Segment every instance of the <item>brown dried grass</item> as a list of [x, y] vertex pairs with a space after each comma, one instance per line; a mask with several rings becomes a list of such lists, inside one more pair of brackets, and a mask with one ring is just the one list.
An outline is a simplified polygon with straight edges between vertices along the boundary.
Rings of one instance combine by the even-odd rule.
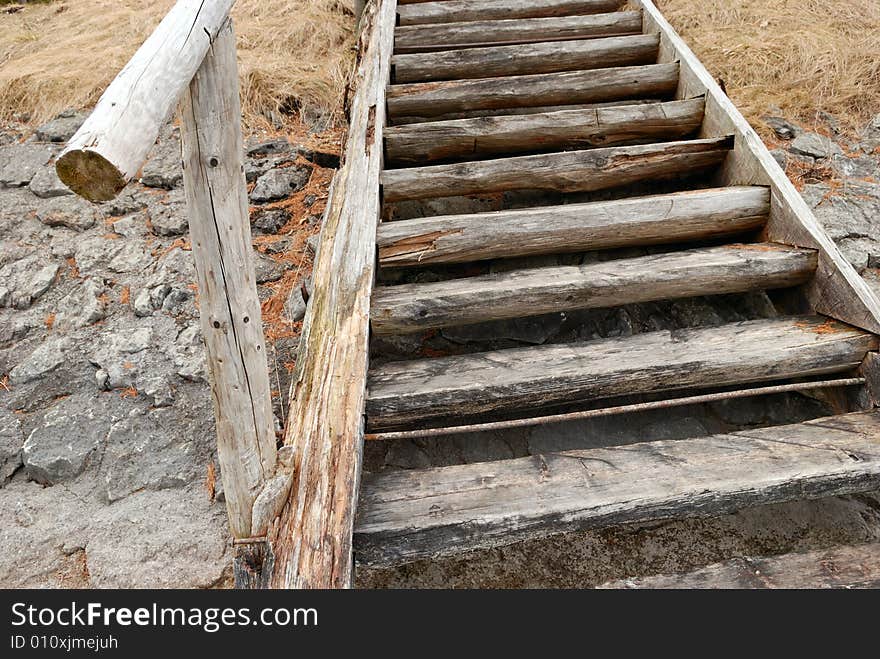
[[[175, 0], [66, 0], [28, 6], [12, 14], [0, 14], [0, 121], [26, 118], [36, 123], [50, 119], [64, 109], [90, 107], [171, 7]], [[245, 123], [248, 128], [271, 128], [291, 117], [327, 128], [340, 118], [345, 82], [353, 56], [354, 28], [351, 0], [238, 0], [233, 12], [237, 30]]]

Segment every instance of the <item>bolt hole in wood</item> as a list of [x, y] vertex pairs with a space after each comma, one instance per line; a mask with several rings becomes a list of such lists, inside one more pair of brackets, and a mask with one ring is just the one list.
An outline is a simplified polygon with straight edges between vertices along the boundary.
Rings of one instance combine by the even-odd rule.
[[209, 165], [213, 168], [215, 168], [219, 165], [219, 161], [217, 157], [212, 157], [209, 161]]

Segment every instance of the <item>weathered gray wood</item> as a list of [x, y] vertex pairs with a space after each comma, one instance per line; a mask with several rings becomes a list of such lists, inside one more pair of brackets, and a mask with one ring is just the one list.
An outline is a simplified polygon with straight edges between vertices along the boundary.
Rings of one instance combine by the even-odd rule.
[[689, 98], [701, 96], [706, 97], [706, 120], [702, 133], [705, 137], [735, 134], [737, 146], [719, 176], [719, 183], [725, 185], [769, 185], [772, 190], [772, 208], [767, 230], [768, 240], [819, 250], [819, 274], [807, 288], [807, 297], [815, 310], [875, 333], [880, 333], [880, 301], [842, 254], [815, 218], [812, 212], [771, 155], [759, 137], [693, 53], [650, 0], [630, 0], [629, 7], [644, 12], [644, 33], [661, 35], [661, 62], [678, 62], [681, 67], [681, 81], [676, 98]]
[[162, 127], [168, 119], [203, 60], [235, 1], [219, 0], [207, 3], [202, 0], [179, 0], [102, 95], [91, 115], [71, 139], [55, 164], [61, 181], [77, 194], [91, 201], [111, 200], [140, 170]]
[[641, 13], [629, 11], [593, 15], [464, 22], [397, 27], [395, 35], [395, 53], [409, 53], [500, 44], [513, 44], [627, 35], [641, 32]]
[[321, 243], [313, 270], [313, 292], [304, 322], [296, 368], [292, 380], [288, 422], [285, 431], [285, 445], [292, 454], [291, 493], [288, 504], [269, 533], [276, 562], [270, 584], [277, 588], [350, 588], [352, 580], [352, 533], [361, 471], [363, 438], [363, 419], [368, 353], [370, 299], [374, 277], [375, 255], [374, 237], [379, 220], [379, 177], [385, 121], [384, 90], [389, 79], [396, 1], [382, 0], [369, 3], [364, 13], [356, 80], [343, 166], [337, 174], [323, 223]]
[[852, 546], [839, 546], [824, 550], [758, 558], [745, 557], [711, 565], [686, 574], [661, 575], [615, 581], [598, 586], [603, 589], [847, 589], [880, 589], [880, 543], [874, 543]]
[[191, 239], [199, 290], [199, 305], [202, 333], [204, 338], [216, 420], [218, 453], [232, 535], [237, 538], [251, 537], [252, 504], [267, 480], [275, 474], [276, 444], [265, 344], [253, 265], [247, 191], [242, 166], [243, 145], [240, 121], [241, 116], [235, 35], [230, 22], [215, 35], [213, 46], [181, 99], [184, 182]]
[[357, 561], [367, 566], [388, 566], [425, 558], [446, 556], [574, 530], [685, 517], [715, 516], [758, 505], [870, 491], [880, 488], [880, 415], [876, 411], [836, 417], [835, 426], [826, 426], [823, 420], [716, 436], [538, 455], [518, 459], [415, 471], [397, 471], [365, 477], [355, 538]]
[[617, 187], [644, 180], [656, 180], [695, 172], [719, 165], [732, 147], [732, 141], [721, 137], [705, 140], [692, 140], [515, 157], [492, 160], [383, 171], [381, 179], [385, 202], [487, 193], [521, 189], [548, 190], [564, 192], [592, 191]]
[[669, 95], [674, 92], [678, 82], [678, 65], [673, 63], [558, 73], [396, 85], [390, 86], [387, 92], [388, 111], [391, 116], [422, 116], [427, 117], [472, 110], [580, 104]]
[[432, 122], [389, 128], [386, 134], [386, 154], [389, 165], [415, 165], [437, 160], [466, 159], [488, 155], [510, 154], [554, 149], [610, 146], [638, 141], [683, 138], [696, 132], [702, 123], [703, 103], [701, 98], [687, 101], [608, 107], [583, 110], [567, 110], [545, 113]]
[[718, 327], [655, 332], [628, 337], [410, 361], [388, 363], [371, 371], [368, 382], [367, 423], [374, 430], [390, 429], [454, 415], [460, 417], [501, 410], [525, 412], [551, 404], [642, 393], [750, 383], [838, 372], [857, 367], [868, 351], [876, 349], [877, 337], [831, 320], [809, 316], [735, 323]]
[[398, 21], [401, 26], [431, 23], [445, 23], [480, 20], [527, 18], [586, 14], [617, 11], [622, 4], [621, 0], [542, 0], [538, 2], [531, 0], [448, 0], [444, 1], [408, 4], [398, 7]]
[[816, 267], [816, 252], [771, 243], [737, 244], [652, 255], [585, 265], [526, 269], [446, 281], [379, 287], [374, 292], [371, 313], [371, 327], [377, 335], [415, 333], [431, 329], [580, 309], [611, 307], [661, 300], [677, 299], [708, 294], [722, 294], [790, 287], [804, 283], [813, 275]]
[[392, 60], [394, 83], [405, 83], [521, 75], [649, 64], [656, 61], [659, 45], [659, 37], [652, 35], [634, 35], [630, 36], [599, 38], [589, 40], [557, 41], [517, 45], [505, 45], [424, 53], [395, 55]]
[[380, 224], [377, 234], [380, 267], [409, 267], [439, 263], [454, 263], [539, 254], [575, 252], [631, 246], [681, 242], [733, 235], [760, 228], [766, 220], [769, 209], [769, 190], [757, 186], [712, 189], [618, 200], [463, 215], [428, 217]]

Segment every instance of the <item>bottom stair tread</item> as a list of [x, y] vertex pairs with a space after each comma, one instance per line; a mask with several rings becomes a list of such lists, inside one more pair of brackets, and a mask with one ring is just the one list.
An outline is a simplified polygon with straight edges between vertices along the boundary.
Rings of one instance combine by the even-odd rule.
[[390, 472], [364, 476], [354, 541], [356, 558], [361, 565], [384, 567], [432, 557], [442, 557], [580, 529], [684, 517], [721, 515], [750, 506], [868, 491], [880, 488], [880, 412], [872, 410], [802, 423], [685, 440], [651, 442], [618, 447], [574, 451], [501, 461], [413, 471]]

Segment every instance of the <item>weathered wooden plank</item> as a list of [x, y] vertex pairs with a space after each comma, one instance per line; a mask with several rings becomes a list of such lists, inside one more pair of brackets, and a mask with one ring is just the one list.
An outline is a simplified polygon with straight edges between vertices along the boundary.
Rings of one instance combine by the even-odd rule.
[[874, 543], [852, 546], [840, 546], [818, 551], [757, 558], [745, 557], [711, 565], [686, 574], [660, 575], [614, 581], [598, 587], [604, 589], [850, 589], [880, 589], [880, 543]]
[[265, 344], [253, 265], [247, 191], [242, 168], [243, 147], [235, 35], [230, 22], [215, 35], [213, 45], [181, 100], [183, 160], [187, 211], [198, 283], [201, 328], [205, 343], [216, 422], [218, 453], [231, 532], [238, 539], [252, 536], [252, 505], [265, 484], [275, 473], [276, 441]]
[[581, 343], [553, 345], [385, 364], [371, 371], [368, 379], [367, 423], [373, 430], [389, 429], [455, 415], [459, 417], [501, 410], [524, 412], [557, 403], [643, 393], [740, 384], [838, 372], [857, 367], [868, 351], [875, 349], [878, 340], [874, 336], [822, 317], [805, 316], [735, 323], [719, 327], [653, 332], [626, 338], [603, 339]]
[[401, 26], [432, 23], [441, 23], [501, 19], [531, 18], [613, 12], [620, 8], [623, 0], [542, 0], [538, 2], [531, 0], [447, 0], [445, 1], [408, 4], [398, 7], [398, 22]]
[[656, 62], [660, 39], [655, 35], [634, 35], [630, 36], [600, 38], [588, 40], [554, 41], [530, 44], [493, 46], [425, 53], [395, 55], [392, 60], [393, 79], [395, 83], [406, 83], [522, 75], [649, 64]]
[[[719, 516], [752, 506], [874, 490], [880, 487], [880, 412], [866, 412], [838, 417], [840, 427], [828, 428], [811, 422], [708, 437], [538, 455], [519, 459], [414, 471], [389, 472], [365, 477], [355, 541], [358, 562], [370, 566], [388, 566], [425, 558], [446, 556], [574, 530], [685, 517]], [[848, 425], [849, 420], [866, 421]]]
[[313, 290], [302, 333], [296, 371], [293, 376], [285, 442], [293, 456], [290, 500], [269, 533], [276, 563], [269, 583], [276, 588], [327, 588], [350, 587], [352, 579], [351, 541], [361, 468], [363, 440], [363, 418], [368, 355], [369, 305], [374, 277], [375, 251], [374, 237], [379, 219], [379, 174], [382, 164], [382, 146], [385, 121], [384, 90], [389, 78], [396, 2], [389, 0], [368, 3], [363, 19], [358, 67], [343, 166], [337, 174], [323, 224], [321, 243], [313, 270]]
[[641, 13], [629, 11], [593, 15], [464, 22], [407, 26], [398, 26], [395, 35], [395, 53], [410, 53], [473, 47], [495, 44], [515, 44], [626, 35], [641, 32]]
[[179, 0], [102, 95], [91, 115], [71, 139], [55, 163], [59, 178], [75, 193], [91, 201], [111, 200], [140, 170], [162, 127], [168, 119], [202, 62], [211, 44], [225, 22], [235, 0], [219, 0], [207, 3], [202, 0]]
[[467, 80], [393, 85], [388, 88], [387, 95], [388, 111], [391, 116], [436, 116], [462, 111], [522, 107], [569, 105], [668, 95], [674, 93], [678, 80], [678, 65], [673, 63], [581, 71]]
[[390, 165], [415, 165], [437, 160], [468, 159], [489, 155], [510, 154], [554, 149], [610, 146], [638, 141], [683, 138], [699, 130], [703, 116], [703, 103], [701, 99], [578, 110], [565, 110], [546, 113], [441, 121], [388, 128], [386, 135], [386, 156]]
[[377, 234], [380, 267], [411, 267], [436, 263], [457, 263], [489, 259], [540, 254], [575, 252], [631, 246], [681, 242], [733, 235], [762, 227], [769, 212], [769, 190], [753, 186], [702, 190], [610, 201], [462, 215], [428, 217], [380, 224]]
[[702, 133], [705, 137], [734, 134], [737, 146], [719, 176], [719, 183], [725, 185], [768, 185], [772, 191], [772, 206], [766, 239], [817, 250], [819, 254], [819, 274], [807, 288], [807, 297], [816, 311], [873, 332], [880, 332], [880, 300], [856, 272], [826, 233], [757, 134], [718, 85], [714, 79], [650, 0], [629, 0], [630, 7], [644, 12], [643, 32], [650, 34], [661, 33], [661, 61], [679, 63], [681, 67], [681, 81], [676, 98], [706, 97], [706, 119]]
[[580, 309], [611, 307], [661, 300], [677, 299], [709, 294], [723, 294], [790, 287], [804, 283], [813, 275], [816, 267], [816, 252], [770, 243], [753, 243], [704, 248], [582, 265], [526, 269], [446, 281], [380, 287], [374, 291], [371, 313], [371, 327], [377, 335], [415, 333], [431, 329]]
[[691, 140], [515, 157], [500, 159], [384, 171], [381, 177], [384, 201], [391, 202], [406, 200], [477, 194], [522, 189], [549, 190], [564, 192], [593, 191], [622, 186], [639, 181], [669, 178], [706, 169], [718, 165], [723, 161], [732, 145], [732, 141], [722, 138]]

